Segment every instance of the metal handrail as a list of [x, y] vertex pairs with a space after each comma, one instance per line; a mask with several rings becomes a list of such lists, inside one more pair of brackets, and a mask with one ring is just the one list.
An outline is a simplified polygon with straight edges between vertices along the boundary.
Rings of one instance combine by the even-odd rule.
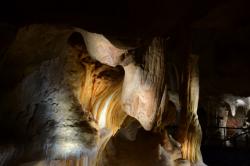
[[[235, 141], [238, 137], [246, 135], [245, 138], [245, 144], [247, 145], [246, 148], [250, 148], [249, 144], [250, 142], [250, 135], [248, 137], [248, 135], [250, 132], [250, 127], [227, 127], [211, 126], [207, 126], [203, 132], [206, 132], [207, 134], [202, 136], [206, 136], [202, 138], [204, 139], [203, 144], [204, 145], [208, 146], [210, 145], [214, 145], [210, 142], [216, 141], [219, 141], [219, 145], [220, 143], [223, 147], [224, 146], [226, 145], [226, 141], [230, 141], [231, 139], [235, 144]], [[245, 132], [238, 134], [232, 136], [226, 137], [223, 139], [216, 137], [216, 138], [212, 135], [208, 135], [208, 130], [210, 129], [223, 129], [224, 135], [224, 136], [226, 135], [226, 131], [227, 129], [236, 130], [241, 130]], [[174, 132], [178, 127], [177, 125], [173, 125], [171, 126], [167, 126], [167, 129], [172, 135], [171, 131]], [[237, 142], [235, 145], [237, 146]], [[208, 140], [209, 142], [207, 142]]]
[[227, 141], [231, 139], [236, 139], [236, 138], [247, 134], [250, 133], [250, 130], [239, 134], [237, 134], [232, 136], [227, 138], [228, 139], [224, 139], [223, 141]]
[[[208, 129], [223, 129], [224, 137], [225, 135], [224, 139], [220, 138], [219, 140], [217, 137], [216, 141], [220, 140], [221, 144], [221, 145], [225, 146], [226, 145], [225, 142], [227, 141], [231, 141], [232, 139], [232, 141], [237, 148], [238, 143], [237, 145], [237, 138], [241, 137], [245, 135], [245, 141], [243, 141], [248, 149], [250, 140], [250, 137], [248, 136], [250, 132], [250, 127], [227, 127], [211, 126], [207, 126], [205, 130], [206, 130], [206, 134], [208, 131]], [[235, 130], [240, 130], [244, 132], [237, 134], [236, 134], [232, 136], [226, 137], [226, 130], [228, 129]], [[216, 140], [212, 138], [214, 137], [211, 137], [207, 140], [207, 138], [210, 136], [208, 135], [207, 134], [205, 139], [204, 139], [206, 143], [204, 144], [208, 145], [212, 145], [211, 142], [215, 141]], [[210, 143], [206, 142], [209, 140]]]
[[241, 127], [236, 128], [238, 127], [225, 127], [213, 126], [209, 126], [205, 128], [219, 128], [232, 129], [250, 129], [250, 127], [247, 128]]

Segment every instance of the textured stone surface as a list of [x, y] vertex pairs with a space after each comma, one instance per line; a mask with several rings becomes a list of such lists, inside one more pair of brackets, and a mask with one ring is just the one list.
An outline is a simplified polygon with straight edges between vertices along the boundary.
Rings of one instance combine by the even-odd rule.
[[164, 41], [159, 38], [155, 38], [149, 46], [149, 47], [144, 50], [135, 50], [133, 62], [125, 66], [124, 65], [125, 74], [122, 93], [122, 105], [125, 112], [129, 115], [137, 119], [146, 130], [150, 130], [152, 128], [155, 121], [156, 117], [160, 112], [160, 105], [163, 97], [164, 89], [166, 85], [165, 74], [166, 70]]
[[[1, 96], [1, 106], [5, 111], [1, 117], [2, 126], [11, 126], [5, 130], [11, 132], [18, 128], [17, 138], [21, 138], [20, 142], [25, 141], [24, 146], [20, 154], [21, 162], [32, 160], [38, 160], [46, 157], [50, 159], [69, 159], [65, 161], [50, 161], [51, 165], [70, 165], [83, 164], [94, 165], [98, 162], [102, 161], [106, 143], [118, 130], [128, 114], [138, 120], [132, 127], [138, 128], [134, 130], [125, 125], [125, 137], [135, 140], [141, 147], [148, 142], [142, 138], [136, 139], [138, 129], [142, 127], [147, 130], [161, 126], [164, 109], [171, 109], [167, 105], [167, 100], [171, 101], [175, 108], [169, 114], [166, 126], [178, 119], [173, 115], [181, 108], [177, 94], [168, 94], [166, 75], [166, 50], [165, 41], [160, 38], [155, 38], [146, 45], [132, 50], [121, 49], [116, 47], [102, 35], [87, 32], [81, 29], [43, 25], [30, 25], [19, 30], [15, 40], [6, 54], [0, 72], [2, 80], [1, 87], [4, 92]], [[175, 159], [181, 159], [180, 146], [170, 137], [166, 135], [163, 147], [149, 141], [153, 148], [153, 156], [147, 155], [154, 160], [148, 162], [144, 161], [141, 163], [155, 165], [163, 165], [188, 164], [188, 161], [182, 162]], [[79, 157], [83, 155], [91, 155], [94, 150], [99, 151], [90, 157]], [[195, 97], [193, 108], [194, 113], [197, 102]], [[112, 153], [122, 150], [122, 148], [115, 149]], [[42, 161], [35, 164], [48, 164]], [[179, 147], [175, 151], [175, 144]], [[75, 156], [81, 159], [74, 160]], [[195, 93], [196, 94], [197, 89], [192, 89]], [[35, 153], [37, 158], [32, 158]], [[193, 84], [190, 88], [196, 88]], [[21, 147], [15, 147], [17, 151]], [[138, 164], [135, 158], [134, 164]], [[163, 159], [158, 159], [159, 155]]]
[[47, 157], [52, 158], [78, 157], [82, 154], [88, 154], [92, 153], [96, 146], [99, 138], [99, 130], [97, 124], [88, 111], [83, 108], [80, 101], [81, 87], [85, 72], [80, 62], [81, 51], [77, 48], [73, 47], [68, 44], [68, 39], [72, 32], [74, 32], [72, 28], [50, 26], [46, 25], [32, 25], [19, 30], [15, 40], [10, 47], [5, 56], [6, 56], [0, 71], [3, 80], [1, 86], [2, 93], [1, 94], [1, 129], [7, 133], [1, 139], [14, 146], [16, 153], [15, 158], [25, 160], [34, 160]]

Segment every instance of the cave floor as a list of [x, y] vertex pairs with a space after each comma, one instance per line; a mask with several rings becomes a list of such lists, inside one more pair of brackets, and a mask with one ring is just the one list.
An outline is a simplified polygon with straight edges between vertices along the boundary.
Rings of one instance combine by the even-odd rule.
[[201, 149], [203, 157], [204, 162], [209, 166], [250, 166], [250, 151], [249, 147], [248, 149], [231, 148], [227, 147], [206, 147], [202, 146]]

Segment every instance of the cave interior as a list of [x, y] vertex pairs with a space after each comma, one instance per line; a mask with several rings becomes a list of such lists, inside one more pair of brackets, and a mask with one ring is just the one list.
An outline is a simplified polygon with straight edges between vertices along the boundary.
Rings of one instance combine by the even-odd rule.
[[60, 166], [210, 166], [250, 166], [250, 76], [250, 13], [248, 0], [208, 0], [200, 1], [194, 0], [98, 1], [86, 1], [74, 0], [70, 1], [28, 0], [19, 1], [9, 0], [0, 4], [0, 127], [1, 131], [0, 146], [0, 166]]

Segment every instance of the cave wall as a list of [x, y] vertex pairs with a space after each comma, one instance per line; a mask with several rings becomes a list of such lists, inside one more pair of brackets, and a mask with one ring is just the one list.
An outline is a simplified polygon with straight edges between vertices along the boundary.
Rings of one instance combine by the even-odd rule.
[[[164, 40], [160, 38], [155, 38], [146, 46], [127, 52], [114, 46], [102, 36], [97, 34], [93, 34], [94, 38], [85, 37], [92, 34], [78, 28], [37, 24], [20, 28], [15, 39], [8, 49], [1, 67], [1, 75], [4, 81], [0, 83], [3, 93], [1, 97], [4, 101], [8, 101], [6, 107], [8, 108], [8, 103], [13, 103], [17, 102], [21, 108], [28, 108], [27, 104], [31, 103], [35, 106], [42, 102], [48, 91], [55, 86], [55, 90], [48, 95], [48, 110], [43, 107], [38, 112], [34, 106], [34, 112], [25, 112], [31, 117], [27, 119], [27, 125], [34, 124], [32, 128], [42, 126], [43, 123], [36, 114], [37, 113], [50, 118], [54, 122], [54, 117], [58, 118], [55, 123], [64, 123], [64, 120], [69, 121], [72, 114], [77, 113], [77, 117], [81, 121], [81, 115], [85, 123], [90, 123], [97, 131], [93, 130], [84, 125], [80, 128], [82, 123], [73, 123], [66, 131], [70, 131], [72, 126], [80, 130], [76, 134], [88, 133], [86, 136], [93, 134], [97, 142], [92, 145], [97, 147], [98, 151], [97, 156], [87, 159], [89, 164], [95, 164], [101, 156], [106, 144], [110, 137], [116, 133], [126, 116], [125, 112], [136, 118], [147, 131], [154, 128], [154, 132], [162, 132], [171, 119], [173, 113], [168, 113], [167, 100], [171, 100], [174, 104], [173, 111], [177, 112], [180, 108], [185, 106], [178, 103], [178, 86], [179, 74], [175, 73], [170, 78], [172, 85], [173, 94], [168, 95], [166, 74], [167, 64], [165, 51], [166, 47]], [[132, 85], [132, 92], [137, 95], [127, 98], [133, 101], [126, 103], [132, 106], [133, 110], [126, 111], [123, 106], [123, 95], [127, 93], [128, 85]], [[38, 145], [43, 146], [43, 139], [48, 139], [38, 134], [33, 140], [42, 142]], [[187, 161], [195, 162], [201, 158], [190, 157], [195, 154], [184, 156]], [[15, 118], [15, 111], [22, 112], [17, 109], [10, 107], [11, 109], [5, 109], [14, 112], [10, 114], [10, 119]], [[26, 124], [20, 125], [17, 120], [14, 125], [20, 128], [20, 130], [25, 132]], [[111, 130], [111, 134], [107, 133], [102, 136], [102, 127]], [[160, 154], [168, 155], [173, 153], [163, 148]], [[67, 112], [68, 107], [66, 103], [70, 104], [71, 98], [74, 107]], [[162, 115], [167, 115], [168, 120], [164, 125], [162, 122]], [[31, 134], [23, 137], [24, 141], [33, 138], [31, 129]], [[125, 76], [133, 77], [129, 82], [122, 82]], [[51, 110], [55, 109], [53, 116], [48, 116], [51, 112], [47, 112], [50, 108], [50, 100], [51, 102]], [[11, 100], [11, 95], [6, 98], [5, 94], [8, 95], [13, 93], [17, 100]], [[37, 147], [31, 143], [29, 153]], [[105, 42], [96, 49], [95, 44], [99, 42]], [[188, 75], [184, 76], [188, 78], [192, 68], [187, 67]], [[167, 133], [163, 138], [171, 142]], [[69, 97], [64, 98], [64, 88]], [[86, 160], [85, 156], [82, 160], [74, 161], [80, 163]], [[119, 67], [113, 67], [119, 63], [125, 68]], [[148, 105], [148, 101], [154, 102], [154, 105]], [[53, 103], [54, 99], [58, 99], [58, 104]], [[107, 61], [107, 58], [119, 58], [116, 60], [112, 59]], [[58, 125], [54, 125], [56, 134]], [[197, 89], [197, 84], [190, 86]], [[72, 164], [69, 159], [65, 164]], [[122, 53], [126, 53], [125, 57], [121, 56]], [[139, 72], [137, 76], [133, 71]], [[188, 129], [181, 130], [186, 133]], [[41, 148], [40, 154], [44, 155]], [[176, 72], [175, 67], [171, 71]], [[43, 134], [44, 128], [40, 128]], [[172, 142], [165, 147], [171, 146]], [[195, 115], [195, 104], [193, 110]], [[64, 114], [59, 116], [58, 112]], [[183, 95], [183, 100], [187, 99]], [[62, 112], [58, 110], [62, 107]], [[35, 123], [34, 118], [38, 118]], [[59, 132], [63, 135], [67, 133]], [[192, 150], [190, 147], [187, 152]], [[10, 127], [12, 121], [9, 121]], [[23, 154], [27, 155], [25, 150]], [[201, 153], [197, 151], [198, 156]], [[29, 160], [20, 158], [20, 160]], [[110, 50], [109, 54], [105, 53]], [[48, 128], [49, 132], [53, 131]], [[167, 114], [163, 114], [164, 110]], [[105, 120], [101, 122], [103, 117]], [[185, 121], [185, 117], [181, 120]], [[182, 159], [182, 155], [178, 158]], [[102, 64], [99, 61], [106, 64]]]
[[[99, 6], [91, 2], [83, 2], [75, 1], [71, 3], [62, 2], [56, 3], [47, 1], [33, 2], [27, 0], [14, 2], [8, 1], [7, 6], [2, 5], [0, 20], [5, 23], [0, 25], [5, 30], [1, 35], [1, 48], [0, 52], [1, 59], [0, 63], [2, 64], [8, 46], [15, 37], [16, 30], [24, 25], [37, 22], [69, 25], [87, 29], [93, 32], [105, 33], [111, 39], [115, 39], [111, 43], [119, 43], [123, 46], [125, 45], [131, 48], [148, 43], [140, 40], [140, 36], [148, 39], [157, 34], [168, 38], [170, 44], [175, 45], [173, 49], [167, 56], [168, 66], [174, 66], [167, 69], [168, 74], [177, 69], [176, 76], [170, 77], [177, 81], [167, 80], [169, 85], [161, 92], [164, 96], [161, 102], [169, 99], [173, 103], [161, 104], [161, 109], [156, 116], [158, 120], [163, 114], [162, 120], [166, 122], [161, 124], [161, 120], [157, 121], [157, 127], [162, 127], [170, 124], [170, 118], [172, 120], [176, 111], [180, 114], [182, 108], [182, 118], [196, 110], [188, 107], [196, 107], [194, 103], [190, 102], [186, 93], [192, 94], [192, 88], [185, 88], [189, 85], [182, 85], [183, 79], [186, 79], [185, 83], [192, 83], [183, 72], [186, 66], [183, 62], [188, 61], [184, 55], [189, 55], [193, 54], [199, 56], [201, 94], [200, 101], [204, 101], [208, 95], [220, 95], [225, 92], [244, 97], [249, 96], [249, 79], [247, 76], [249, 73], [248, 56], [249, 52], [249, 11], [247, 5], [247, 0], [217, 1], [206, 1], [202, 3], [197, 1], [149, 1], [144, 3], [131, 1], [115, 3], [109, 2], [98, 2]], [[10, 71], [10, 75], [16, 74], [15, 79], [9, 80], [4, 78], [9, 78], [9, 74], [2, 70], [1, 75], [2, 80], [1, 83], [2, 91], [5, 92], [12, 88], [17, 80], [22, 79], [22, 73], [18, 71], [23, 69], [27, 65], [32, 67], [26, 69], [25, 74], [32, 72], [36, 60], [31, 60], [27, 57], [16, 60], [19, 61], [27, 60], [27, 64], [23, 66], [5, 64], [5, 67]], [[178, 31], [183, 28], [191, 27], [192, 51], [187, 54], [183, 48], [183, 43], [175, 42], [176, 36], [184, 35]], [[191, 121], [191, 128], [199, 133], [197, 118], [195, 114], [191, 113], [191, 117], [185, 117]], [[197, 154], [186, 155], [186, 157], [193, 160], [200, 154], [196, 149]], [[113, 134], [119, 127], [120, 121], [113, 126]], [[60, 162], [68, 165], [77, 163], [75, 161]], [[187, 125], [181, 130], [185, 133], [189, 130]], [[30, 44], [36, 49], [36, 40]], [[174, 91], [167, 95], [166, 89]], [[195, 137], [195, 133], [190, 132], [190, 137]], [[147, 126], [148, 130], [152, 126], [152, 122]], [[163, 109], [170, 110], [173, 112], [164, 112]], [[197, 134], [197, 142], [199, 143], [199, 134]], [[89, 98], [83, 102], [89, 103]], [[40, 55], [39, 60], [43, 59], [44, 57]], [[181, 122], [186, 122], [184, 117]], [[191, 152], [192, 151], [186, 150], [187, 154]], [[11, 27], [8, 23], [15, 25]], [[119, 40], [127, 41], [121, 43]], [[115, 108], [120, 109], [120, 105]], [[184, 47], [186, 38], [184, 38]], [[100, 89], [106, 87], [100, 86]], [[181, 94], [179, 103], [179, 94]], [[120, 116], [116, 114], [111, 116]], [[186, 73], [190, 72], [186, 69]], [[182, 143], [184, 139], [180, 139]]]

